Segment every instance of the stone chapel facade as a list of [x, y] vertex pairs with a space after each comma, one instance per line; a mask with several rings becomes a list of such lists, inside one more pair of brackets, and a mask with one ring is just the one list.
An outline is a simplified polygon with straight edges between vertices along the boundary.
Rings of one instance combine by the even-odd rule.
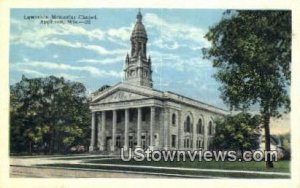
[[215, 126], [214, 119], [222, 117], [229, 112], [196, 100], [167, 91], [167, 92], [160, 91], [153, 89], [151, 61], [150, 55], [147, 59], [147, 34], [144, 26], [142, 22], [142, 16], [140, 11], [137, 16], [137, 20], [133, 29], [130, 40], [131, 42], [131, 53], [126, 55], [123, 82], [117, 84], [111, 87], [92, 93], [90, 107], [92, 114], [90, 151], [105, 151], [112, 152], [124, 149], [140, 147], [142, 148], [174, 150], [183, 149], [208, 149], [214, 135]]

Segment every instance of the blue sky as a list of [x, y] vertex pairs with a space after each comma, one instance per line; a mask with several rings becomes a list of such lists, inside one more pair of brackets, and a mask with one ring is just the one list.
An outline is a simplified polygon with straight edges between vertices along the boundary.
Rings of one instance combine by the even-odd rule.
[[[62, 76], [70, 80], [82, 82], [86, 87], [89, 94], [105, 84], [112, 85], [122, 81], [123, 76], [123, 67], [126, 55], [130, 50], [130, 34], [136, 19], [137, 9], [11, 9], [10, 44], [10, 85], [20, 81], [22, 74], [31, 78], [51, 75]], [[152, 61], [154, 88], [163, 91], [172, 91], [219, 107], [226, 108], [220, 99], [219, 85], [212, 76], [215, 71], [210, 61], [202, 59], [201, 49], [210, 45], [203, 36], [207, 32], [209, 27], [215, 24], [221, 19], [223, 10], [190, 9], [142, 9], [143, 20], [148, 36], [148, 53], [151, 57]], [[88, 24], [56, 24], [42, 25], [39, 20], [26, 20], [23, 16], [43, 16], [52, 14], [61, 15], [96, 15], [97, 19]]]

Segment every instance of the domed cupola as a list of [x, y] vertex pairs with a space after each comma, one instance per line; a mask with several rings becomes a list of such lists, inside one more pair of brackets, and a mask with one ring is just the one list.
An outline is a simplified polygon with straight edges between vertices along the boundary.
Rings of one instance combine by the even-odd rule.
[[143, 59], [146, 59], [146, 54], [147, 34], [144, 26], [142, 22], [142, 15], [140, 11], [139, 11], [136, 17], [136, 22], [132, 31], [131, 38], [130, 37], [131, 43], [131, 57], [136, 58], [138, 58], [138, 56], [142, 56]]
[[142, 22], [142, 15], [140, 11], [139, 11], [136, 17], [137, 19], [131, 35], [131, 41], [136, 38], [143, 38], [147, 40], [147, 34], [144, 26]]

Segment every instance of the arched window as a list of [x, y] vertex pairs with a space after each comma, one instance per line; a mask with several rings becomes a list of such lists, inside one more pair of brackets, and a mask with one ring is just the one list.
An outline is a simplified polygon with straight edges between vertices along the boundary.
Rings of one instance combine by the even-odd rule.
[[211, 121], [210, 120], [208, 129], [209, 131], [209, 135], [212, 135], [213, 133], [213, 126]]
[[134, 56], [136, 49], [135, 50], [135, 45], [132, 41], [131, 47], [132, 46], [131, 56]]
[[187, 130], [186, 132], [191, 132], [191, 121], [189, 115], [186, 120]]
[[[188, 132], [191, 133], [193, 129], [193, 125], [194, 126], [190, 116], [187, 116], [184, 122], [184, 132]], [[196, 127], [196, 124], [195, 125]]]
[[203, 130], [202, 119], [199, 119], [197, 125], [197, 132], [198, 134], [202, 134], [203, 132]]
[[172, 125], [176, 125], [176, 114], [174, 112], [172, 115]]
[[143, 53], [146, 54], [146, 45], [144, 43], [143, 48]]

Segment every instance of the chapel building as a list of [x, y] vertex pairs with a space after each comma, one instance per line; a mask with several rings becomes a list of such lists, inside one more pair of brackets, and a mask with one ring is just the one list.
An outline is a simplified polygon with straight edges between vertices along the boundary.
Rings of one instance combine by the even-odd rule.
[[203, 149], [209, 149], [211, 143], [215, 132], [215, 119], [224, 117], [229, 112], [213, 106], [169, 91], [165, 92], [153, 89], [151, 59], [149, 55], [147, 58], [147, 43], [148, 37], [144, 26], [142, 22], [142, 16], [139, 11], [130, 39], [131, 43], [131, 52], [125, 57], [124, 78], [122, 82], [110, 87], [107, 87], [93, 93], [91, 97], [90, 109], [92, 113], [90, 151], [106, 151], [110, 152], [119, 151], [122, 147], [124, 149], [140, 147], [145, 149], [149, 148], [153, 150], [161, 149], [172, 150], [184, 149], [188, 150]]

